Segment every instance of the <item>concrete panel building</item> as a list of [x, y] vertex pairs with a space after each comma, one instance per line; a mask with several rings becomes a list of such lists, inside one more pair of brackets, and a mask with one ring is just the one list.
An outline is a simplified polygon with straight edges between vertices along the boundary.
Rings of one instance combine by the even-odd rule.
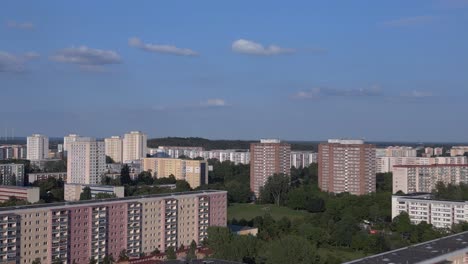
[[42, 172], [38, 173], [29, 173], [28, 176], [28, 180], [30, 184], [34, 183], [36, 181], [46, 180], [50, 178], [60, 179], [64, 181], [65, 183], [67, 180], [67, 172]]
[[452, 184], [456, 185], [462, 183], [468, 183], [468, 164], [435, 164], [433, 165], [402, 165], [394, 166], [393, 175], [393, 193], [400, 191], [407, 194], [409, 193], [422, 192], [431, 192], [436, 186], [437, 182], [442, 182], [445, 184]]
[[26, 159], [27, 157], [27, 150], [25, 145], [4, 145], [0, 146], [0, 160], [19, 159]]
[[110, 138], [105, 138], [104, 143], [105, 141], [105, 155], [108, 156], [113, 159], [115, 163], [122, 163], [123, 147], [123, 141], [121, 137], [117, 136], [113, 136]]
[[153, 176], [155, 176], [158, 178], [171, 176], [170, 175], [174, 175], [177, 180], [184, 180], [188, 182], [192, 188], [196, 188], [200, 186], [208, 183], [208, 166], [206, 161], [202, 160], [187, 160], [183, 159], [163, 158], [144, 158], [142, 160], [143, 170], [151, 172]]
[[376, 162], [375, 145], [370, 144], [366, 144], [361, 140], [339, 140], [333, 139], [319, 145], [318, 168], [319, 180], [319, 188], [324, 191], [336, 193], [348, 192], [357, 195], [361, 195], [375, 192], [376, 184]]
[[35, 203], [39, 201], [40, 197], [40, 188], [38, 187], [26, 187], [12, 186], [0, 185], [0, 202], [8, 201], [10, 197], [15, 197], [18, 199], [25, 200], [31, 203]]
[[112, 194], [119, 198], [124, 198], [124, 186], [116, 186], [98, 185], [78, 184], [68, 183], [64, 185], [64, 201], [76, 201], [80, 200], [80, 196], [83, 191], [85, 187], [89, 187], [91, 191], [91, 195], [93, 200], [97, 194], [100, 193]]
[[24, 184], [24, 179], [25, 169], [23, 164], [16, 164], [10, 163], [12, 164], [0, 164], [0, 185], [21, 186], [25, 185]]
[[47, 136], [39, 134], [34, 134], [31, 136], [27, 137], [27, 159], [30, 160], [40, 160], [47, 159], [49, 154], [49, 139]]
[[403, 165], [423, 165], [446, 164], [468, 164], [468, 157], [462, 156], [457, 156], [453, 157], [378, 157], [376, 161], [377, 163], [377, 173], [382, 173], [393, 172], [394, 166]]
[[282, 173], [283, 174], [290, 175], [291, 161], [291, 144], [283, 143], [279, 140], [273, 139], [263, 139], [258, 143], [252, 143], [250, 146], [251, 159], [250, 164], [250, 188], [257, 198], [260, 194], [260, 189], [264, 186], [268, 178], [276, 174]]
[[124, 135], [123, 142], [123, 156], [122, 158], [124, 163], [129, 163], [135, 160], [139, 160], [146, 157], [147, 153], [147, 135], [139, 131], [132, 131]]
[[106, 173], [105, 150], [104, 142], [97, 141], [93, 138], [80, 137], [74, 142], [70, 143], [68, 152], [67, 165], [67, 183], [92, 184], [100, 184], [102, 176]]
[[138, 257], [142, 254], [148, 255], [156, 249], [164, 253], [169, 246], [177, 248], [182, 245], [189, 245], [192, 240], [200, 244], [206, 237], [207, 227], [212, 226], [226, 226], [227, 218], [227, 192], [211, 190], [139, 197], [117, 198], [106, 200], [93, 200], [85, 202], [75, 202], [34, 205], [9, 208], [0, 208], [0, 225], [5, 228], [9, 228], [10, 232], [1, 232], [0, 239], [17, 243], [16, 247], [1, 244], [0, 257], [5, 263], [31, 263], [38, 258], [43, 263], [52, 263], [54, 259], [67, 263], [88, 264], [91, 258], [101, 263], [106, 255], [112, 255], [116, 260], [123, 249], [131, 257]]
[[291, 151], [291, 167], [300, 168], [308, 167], [310, 164], [319, 162], [318, 161], [318, 153], [310, 151]]

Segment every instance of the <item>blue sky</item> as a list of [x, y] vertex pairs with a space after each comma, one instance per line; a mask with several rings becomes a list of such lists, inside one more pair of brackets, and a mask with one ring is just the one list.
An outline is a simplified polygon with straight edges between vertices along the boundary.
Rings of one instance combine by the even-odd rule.
[[465, 113], [468, 96], [468, 0], [316, 1], [75, 1], [7, 1], [1, 3], [0, 14], [0, 132], [13, 127], [18, 137], [38, 132], [58, 137], [73, 132], [88, 136], [102, 137], [121, 134], [130, 130], [143, 130], [152, 137], [173, 136], [196, 136], [218, 139], [252, 139], [272, 137], [294, 140], [320, 140], [332, 137], [356, 137], [371, 140], [448, 141], [468, 141], [468, 119]]

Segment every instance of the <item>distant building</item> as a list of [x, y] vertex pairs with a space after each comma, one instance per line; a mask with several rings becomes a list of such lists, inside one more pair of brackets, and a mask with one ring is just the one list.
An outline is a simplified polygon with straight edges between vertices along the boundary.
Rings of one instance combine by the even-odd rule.
[[260, 194], [260, 188], [264, 186], [270, 176], [280, 173], [290, 175], [291, 161], [291, 144], [283, 143], [279, 140], [271, 139], [263, 139], [258, 143], [251, 143], [250, 148], [250, 188], [257, 198]]
[[319, 162], [318, 161], [318, 153], [310, 151], [291, 151], [291, 156], [290, 154], [291, 160], [291, 167], [300, 168], [308, 167], [310, 164]]
[[16, 164], [10, 163], [12, 164], [0, 164], [0, 185], [19, 186], [23, 186], [24, 184], [24, 179], [25, 169], [23, 164]]
[[434, 148], [430, 147], [426, 147], [424, 150], [424, 152], [426, 156], [426, 157], [430, 157], [434, 155]]
[[99, 185], [77, 184], [64, 184], [64, 201], [76, 201], [80, 200], [80, 196], [82, 192], [85, 187], [89, 187], [91, 191], [91, 195], [93, 200], [98, 193], [114, 194], [116, 197], [120, 198], [124, 197], [124, 186], [115, 186]]
[[41, 172], [39, 173], [29, 173], [28, 176], [28, 182], [31, 184], [35, 182], [35, 181], [39, 181], [46, 180], [50, 178], [59, 179], [63, 180], [65, 183], [67, 180], [67, 172]]
[[392, 219], [404, 212], [408, 213], [410, 219], [413, 224], [418, 224], [422, 222], [425, 222], [432, 225], [437, 228], [451, 228], [453, 224], [458, 224], [464, 222], [468, 222], [468, 201], [460, 201], [438, 200], [433, 198], [433, 195], [426, 193], [412, 193], [414, 194], [402, 195], [392, 195]]
[[333, 139], [319, 145], [318, 169], [319, 179], [319, 188], [324, 191], [328, 192], [337, 193], [348, 192], [357, 195], [362, 195], [375, 192], [376, 186], [376, 164], [375, 145], [370, 144], [366, 144], [361, 140], [345, 140]]
[[436, 156], [440, 156], [444, 154], [443, 152], [443, 148], [441, 147], [437, 147], [435, 148], [434, 149], [434, 155]]
[[103, 175], [106, 173], [105, 150], [104, 142], [97, 141], [93, 138], [80, 137], [76, 141], [69, 144], [67, 163], [67, 183], [92, 184], [99, 184]]
[[3, 145], [1, 146], [0, 147], [0, 160], [20, 159], [26, 159], [27, 155], [26, 145]]
[[451, 156], [463, 156], [467, 151], [468, 153], [468, 146], [455, 146], [451, 148], [450, 153]]
[[139, 131], [132, 131], [124, 135], [123, 142], [123, 156], [122, 158], [124, 163], [129, 163], [136, 160], [139, 160], [146, 157], [147, 153], [147, 135]]
[[111, 158], [112, 158], [115, 163], [122, 163], [123, 147], [123, 142], [120, 136], [113, 136], [110, 138], [105, 138], [105, 155], [110, 157]]
[[393, 193], [400, 191], [404, 193], [427, 192], [431, 192], [436, 186], [437, 182], [442, 182], [445, 184], [452, 184], [456, 185], [462, 183], [468, 183], [468, 164], [435, 164], [433, 165], [398, 165], [393, 167]]
[[446, 164], [468, 164], [468, 157], [462, 156], [458, 156], [454, 157], [377, 157], [377, 173], [382, 173], [393, 172], [394, 166], [403, 165], [423, 165]]
[[8, 200], [9, 200], [10, 197], [16, 197], [16, 198], [21, 200], [25, 200], [31, 203], [35, 203], [39, 201], [40, 197], [40, 188], [38, 187], [26, 187], [12, 186], [0, 185], [0, 202], [4, 202]]
[[369, 264], [396, 263], [401, 264], [405, 263], [418, 264], [450, 264], [448, 263], [458, 264], [467, 263], [468, 247], [468, 232], [464, 232], [458, 234], [452, 235], [437, 239], [382, 253], [347, 262], [344, 264]]
[[208, 183], [208, 166], [206, 161], [202, 160], [187, 160], [183, 159], [163, 158], [144, 158], [142, 160], [143, 170], [151, 172], [153, 176], [155, 176], [158, 178], [171, 176], [170, 175], [174, 175], [177, 180], [184, 180], [188, 182], [192, 188], [196, 188], [200, 186]]
[[31, 136], [27, 137], [27, 159], [30, 160], [43, 160], [48, 158], [49, 152], [49, 138], [46, 136], [39, 134], [34, 134]]
[[402, 146], [390, 146], [385, 149], [385, 155], [383, 156], [390, 157], [416, 157], [417, 155], [417, 151], [416, 149], [412, 147]]

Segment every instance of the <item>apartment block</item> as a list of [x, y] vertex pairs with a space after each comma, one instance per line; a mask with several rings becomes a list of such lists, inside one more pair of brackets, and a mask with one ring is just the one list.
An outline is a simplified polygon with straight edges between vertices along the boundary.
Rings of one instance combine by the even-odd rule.
[[324, 191], [336, 193], [348, 192], [352, 194], [359, 195], [367, 194], [375, 191], [376, 186], [376, 160], [375, 145], [370, 144], [366, 144], [361, 140], [349, 140], [332, 139], [325, 143], [319, 144], [318, 164], [319, 184], [319, 188]]
[[135, 160], [139, 160], [146, 157], [147, 151], [147, 135], [139, 131], [132, 131], [124, 135], [123, 141], [123, 145], [122, 149], [123, 151], [122, 158], [124, 163], [129, 163]]
[[308, 167], [310, 164], [319, 162], [318, 161], [318, 153], [310, 151], [291, 151], [291, 167], [300, 168]]
[[25, 185], [24, 184], [24, 179], [25, 169], [23, 164], [16, 164], [10, 163], [12, 164], [0, 164], [0, 185], [21, 186]]
[[467, 151], [468, 153], [468, 146], [453, 146], [450, 151], [450, 155], [453, 157], [454, 156], [463, 156]]
[[35, 181], [39, 181], [46, 180], [50, 178], [60, 179], [64, 181], [65, 183], [67, 180], [67, 172], [41, 172], [39, 173], [29, 173], [28, 176], [28, 180], [30, 184], [34, 183]]
[[376, 159], [377, 163], [377, 173], [382, 173], [393, 172], [393, 167], [399, 165], [423, 165], [446, 164], [468, 164], [468, 157], [462, 156], [456, 156], [452, 157], [379, 157]]
[[69, 183], [71, 184], [66, 183], [64, 186], [64, 201], [76, 201], [80, 200], [80, 196], [83, 191], [85, 187], [89, 187], [91, 191], [91, 197], [94, 199], [97, 194], [100, 193], [113, 194], [120, 199], [124, 197], [124, 186], [113, 186], [101, 185], [81, 184], [77, 184]]
[[417, 155], [417, 151], [415, 148], [406, 146], [392, 146], [385, 148], [385, 155], [383, 156], [390, 157], [416, 157]]
[[232, 162], [236, 164], [250, 164], [250, 152], [245, 149], [227, 149], [209, 150], [205, 150], [201, 147], [191, 147], [161, 146], [158, 148], [149, 150], [149, 155], [154, 155], [158, 153], [163, 153], [172, 158], [177, 158], [183, 155], [193, 159], [194, 158], [201, 157], [205, 159], [216, 159], [221, 162], [228, 161]]
[[99, 184], [103, 175], [106, 173], [105, 150], [104, 142], [97, 141], [93, 138], [81, 137], [76, 141], [69, 144], [67, 163], [67, 183], [92, 184]]
[[123, 147], [123, 141], [121, 137], [117, 136], [113, 136], [110, 138], [105, 138], [104, 143], [105, 141], [105, 155], [108, 156], [113, 159], [115, 163], [122, 163]]
[[251, 159], [250, 164], [250, 187], [255, 196], [259, 197], [261, 188], [265, 185], [269, 177], [280, 173], [290, 175], [291, 161], [291, 144], [283, 143], [279, 140], [273, 139], [263, 139], [258, 143], [252, 143], [250, 146]]
[[401, 195], [392, 195], [392, 218], [393, 218], [404, 212], [408, 213], [410, 219], [413, 224], [417, 224], [424, 222], [431, 224], [437, 228], [451, 228], [453, 224], [458, 224], [464, 222], [468, 222], [468, 201], [458, 201], [440, 200], [434, 199], [433, 194], [423, 193], [413, 193], [415, 194]]
[[142, 160], [143, 170], [151, 172], [153, 176], [158, 178], [171, 176], [170, 175], [174, 175], [177, 180], [185, 180], [190, 184], [191, 188], [196, 188], [200, 186], [208, 183], [208, 166], [206, 161], [202, 160], [187, 160], [183, 159], [163, 158], [144, 158]]
[[404, 193], [427, 192], [431, 192], [436, 186], [437, 182], [442, 182], [445, 184], [452, 184], [456, 185], [462, 183], [468, 183], [468, 164], [436, 164], [432, 165], [402, 165], [394, 166], [393, 173], [393, 193], [400, 191]]
[[75, 142], [81, 137], [77, 134], [70, 134], [66, 136], [65, 135], [63, 142], [63, 151], [66, 152], [70, 149], [70, 144], [73, 142]]
[[48, 158], [49, 152], [49, 139], [47, 136], [39, 134], [34, 134], [31, 136], [27, 137], [27, 159], [30, 160], [43, 160]]
[[26, 159], [27, 155], [26, 145], [3, 145], [1, 146], [0, 147], [0, 160], [19, 159]]
[[8, 201], [10, 197], [15, 197], [18, 199], [25, 200], [31, 203], [35, 203], [39, 201], [40, 197], [40, 192], [39, 187], [26, 187], [12, 186], [0, 185], [0, 202]]
[[198, 245], [206, 238], [208, 226], [226, 226], [227, 216], [227, 191], [201, 191], [116, 199], [47, 204], [28, 206], [0, 208], [0, 226], [9, 232], [0, 232], [0, 241], [8, 241], [9, 244], [0, 243], [0, 259], [8, 263], [25, 263], [30, 264], [36, 259], [40, 259], [42, 263], [51, 263], [56, 260], [65, 263], [88, 264], [91, 258], [101, 263], [106, 255], [112, 255], [116, 260], [122, 250], [126, 250], [128, 257], [138, 257], [142, 254], [148, 255], [156, 249], [164, 253], [169, 246], [177, 248], [182, 245], [189, 245], [193, 239]]

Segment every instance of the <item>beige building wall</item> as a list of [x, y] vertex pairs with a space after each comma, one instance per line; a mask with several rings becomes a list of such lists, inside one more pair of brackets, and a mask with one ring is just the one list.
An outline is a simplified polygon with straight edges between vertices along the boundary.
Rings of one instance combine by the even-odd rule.
[[164, 204], [164, 200], [160, 199], [156, 200], [152, 199], [151, 201], [144, 201], [143, 204], [142, 234], [142, 251], [148, 253], [153, 252], [156, 248], [163, 252], [164, 244]]
[[202, 160], [187, 160], [168, 158], [143, 158], [142, 161], [144, 171], [149, 171], [158, 178], [171, 176], [170, 175], [174, 175], [177, 180], [185, 180], [189, 183], [192, 188], [195, 188], [207, 183], [208, 183], [208, 166], [206, 161]]
[[50, 212], [46, 210], [31, 209], [20, 213], [21, 219], [21, 229], [20, 233], [23, 234], [20, 241], [20, 253], [21, 263], [28, 264], [32, 263], [37, 258], [41, 259], [41, 263], [51, 263], [51, 260], [48, 259], [49, 241], [48, 235], [51, 224], [49, 219], [50, 217]]
[[117, 163], [122, 163], [123, 147], [123, 143], [122, 139], [118, 136], [113, 136], [110, 138], [105, 138], [105, 154], [110, 157]]
[[139, 131], [132, 131], [124, 135], [123, 142], [123, 148], [122, 146], [123, 154], [123, 162], [129, 162], [141, 159], [146, 157], [147, 151], [147, 135]]
[[80, 200], [80, 198], [82, 187], [81, 185], [69, 184], [65, 184], [64, 187], [64, 200], [67, 201], [76, 201]]

